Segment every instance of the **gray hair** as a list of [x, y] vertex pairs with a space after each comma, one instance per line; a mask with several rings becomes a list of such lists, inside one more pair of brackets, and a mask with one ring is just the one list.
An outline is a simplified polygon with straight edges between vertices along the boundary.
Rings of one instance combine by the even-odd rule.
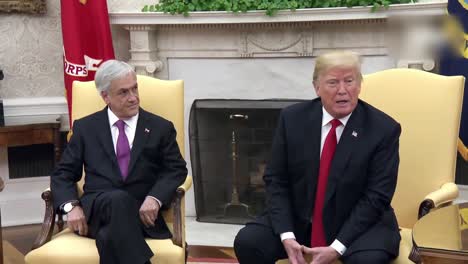
[[96, 72], [95, 77], [95, 83], [96, 87], [99, 92], [107, 92], [109, 89], [113, 80], [119, 79], [126, 76], [131, 73], [136, 74], [132, 66], [122, 61], [114, 60], [108, 60], [101, 64]]

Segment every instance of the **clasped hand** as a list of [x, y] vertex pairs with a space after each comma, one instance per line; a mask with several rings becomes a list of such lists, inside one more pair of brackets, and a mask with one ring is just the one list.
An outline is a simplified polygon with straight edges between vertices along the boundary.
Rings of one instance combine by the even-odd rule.
[[304, 256], [308, 255], [312, 258], [310, 264], [331, 264], [336, 261], [339, 257], [338, 252], [334, 249], [330, 247], [319, 247], [311, 248], [301, 245], [294, 239], [287, 239], [283, 241], [283, 245], [288, 255], [289, 262], [292, 264], [304, 264], [308, 263]]

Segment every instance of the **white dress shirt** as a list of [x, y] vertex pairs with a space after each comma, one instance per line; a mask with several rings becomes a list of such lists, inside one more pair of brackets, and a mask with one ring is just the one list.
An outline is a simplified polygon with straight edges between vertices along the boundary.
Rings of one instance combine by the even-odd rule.
[[[125, 126], [125, 133], [128, 139], [129, 144], [131, 149], [133, 145], [133, 143], [135, 136], [136, 128], [139, 114], [137, 113], [136, 115], [128, 119], [122, 119], [123, 122], [124, 120]], [[112, 139], [115, 153], [117, 151], [116, 147], [119, 133], [119, 129], [118, 128], [115, 124], [119, 119], [108, 107], [108, 112], [109, 124], [112, 136]]]
[[[331, 129], [331, 122], [334, 118], [322, 106], [322, 123], [321, 136], [321, 140], [320, 157], [321, 155], [324, 144], [326, 137]], [[340, 125], [336, 128], [337, 144], [340, 139], [344, 129], [352, 113], [344, 117], [339, 119], [342, 125]], [[347, 248], [339, 240], [335, 239], [333, 243], [329, 246], [336, 250], [340, 255], [343, 255]], [[287, 239], [295, 239], [295, 236], [293, 232], [287, 232], [280, 234], [281, 241]]]
[[[125, 128], [125, 133], [129, 142], [130, 148], [131, 149], [133, 145], [139, 114], [137, 113], [136, 115], [131, 117], [131, 118], [121, 120], [124, 121], [125, 125], [124, 130]], [[119, 134], [119, 130], [117, 126], [115, 124], [119, 119], [112, 111], [109, 107], [108, 112], [109, 124], [112, 136], [113, 145], [114, 147], [114, 151], [117, 152], [117, 151], [116, 147]], [[155, 199], [158, 203], [161, 208], [162, 204], [160, 200], [155, 197], [151, 196], [146, 196]]]

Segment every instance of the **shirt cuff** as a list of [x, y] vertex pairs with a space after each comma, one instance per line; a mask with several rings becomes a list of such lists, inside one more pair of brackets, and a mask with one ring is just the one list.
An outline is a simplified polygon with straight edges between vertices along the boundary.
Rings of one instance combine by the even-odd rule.
[[296, 239], [296, 238], [293, 232], [284, 232], [286, 233], [281, 233], [280, 235], [281, 241], [283, 241], [287, 239]]
[[153, 196], [148, 195], [147, 197], [154, 199], [159, 205], [159, 207], [162, 207], [162, 202], [160, 200]]
[[340, 255], [343, 255], [347, 249], [339, 240], [335, 239], [331, 245], [329, 246], [331, 247], [337, 251]]

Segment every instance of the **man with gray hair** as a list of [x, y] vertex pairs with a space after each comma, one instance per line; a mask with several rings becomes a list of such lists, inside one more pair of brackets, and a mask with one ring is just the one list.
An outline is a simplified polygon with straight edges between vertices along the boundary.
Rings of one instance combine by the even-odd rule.
[[[133, 68], [125, 62], [110, 59], [101, 65], [95, 75], [95, 81], [97, 89], [107, 106], [102, 110], [74, 122], [73, 127], [73, 134], [59, 164], [51, 176], [51, 188], [54, 199], [54, 206], [68, 216], [67, 221], [68, 227], [80, 235], [95, 238], [101, 264], [127, 263], [138, 264], [148, 263], [153, 253], [145, 241], [145, 237], [164, 239], [172, 236], [160, 212], [161, 207], [169, 204], [177, 187], [183, 183], [187, 174], [186, 164], [177, 145], [175, 128], [171, 122], [148, 112], [140, 108], [137, 79]], [[76, 188], [76, 184], [82, 176], [83, 165], [85, 177], [84, 194], [79, 198]]]
[[277, 259], [288, 258], [291, 264], [306, 264], [305, 256], [310, 256], [313, 264], [330, 264], [339, 259], [346, 264], [386, 264], [398, 255], [400, 237], [396, 217], [390, 204], [396, 187], [399, 161], [399, 145], [400, 125], [389, 116], [359, 99], [362, 78], [359, 55], [349, 51], [336, 51], [324, 54], [317, 58], [312, 81], [318, 98], [308, 102], [296, 104], [282, 110], [272, 148], [272, 156], [264, 175], [266, 189], [267, 205], [265, 212], [252, 223], [248, 223], [237, 235], [234, 244], [236, 254], [241, 264], [273, 264]]

